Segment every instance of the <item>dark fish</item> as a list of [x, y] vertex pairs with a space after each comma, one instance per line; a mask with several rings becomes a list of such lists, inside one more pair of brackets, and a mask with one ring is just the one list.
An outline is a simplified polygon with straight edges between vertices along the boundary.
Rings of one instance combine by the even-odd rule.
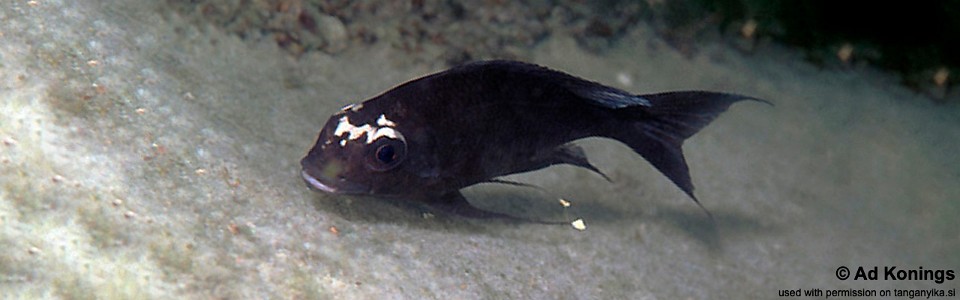
[[681, 149], [682, 142], [708, 124], [735, 102], [753, 98], [732, 94], [698, 91], [689, 91], [637, 95], [532, 64], [510, 61], [485, 61], [464, 65], [407, 82], [362, 103], [348, 106], [328, 119], [315, 145], [301, 161], [303, 178], [312, 189], [337, 194], [361, 194], [382, 197], [401, 197], [425, 203], [433, 208], [468, 217], [487, 218], [508, 216], [478, 209], [470, 205], [458, 190], [482, 182], [520, 184], [496, 179], [501, 176], [540, 169], [557, 164], [568, 164], [588, 169], [606, 177], [588, 161], [582, 149], [569, 142], [588, 137], [606, 137], [625, 143], [663, 173], [698, 204]]

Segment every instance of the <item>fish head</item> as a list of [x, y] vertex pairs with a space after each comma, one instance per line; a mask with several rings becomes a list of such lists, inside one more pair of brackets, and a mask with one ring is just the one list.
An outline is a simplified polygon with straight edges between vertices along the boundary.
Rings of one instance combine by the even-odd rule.
[[361, 112], [349, 106], [342, 111], [330, 117], [320, 134], [314, 146], [301, 161], [301, 176], [311, 189], [334, 194], [343, 194], [385, 196], [400, 196], [417, 187], [416, 176], [411, 176], [410, 168], [407, 155], [409, 151], [407, 141], [395, 122], [391, 120], [384, 114]]

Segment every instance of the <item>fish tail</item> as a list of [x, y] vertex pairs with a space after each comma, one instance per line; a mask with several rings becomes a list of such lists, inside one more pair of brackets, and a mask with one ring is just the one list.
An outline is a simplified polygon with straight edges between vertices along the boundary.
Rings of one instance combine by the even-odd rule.
[[695, 134], [712, 121], [732, 104], [742, 100], [754, 100], [769, 103], [768, 101], [733, 94], [697, 91], [683, 91], [644, 95], [638, 95], [638, 104], [615, 109], [616, 121], [613, 128], [608, 128], [605, 134], [609, 137], [623, 142], [643, 157], [680, 188], [703, 209], [702, 205], [693, 193], [694, 189], [682, 150], [684, 140]]

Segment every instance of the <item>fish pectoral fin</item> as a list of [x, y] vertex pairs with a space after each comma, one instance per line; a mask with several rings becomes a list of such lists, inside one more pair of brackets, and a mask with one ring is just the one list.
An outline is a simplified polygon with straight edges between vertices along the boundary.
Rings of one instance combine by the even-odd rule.
[[560, 146], [555, 149], [550, 158], [554, 164], [567, 164], [583, 168], [591, 171], [601, 176], [609, 182], [613, 182], [610, 178], [589, 162], [582, 148], [572, 143], [568, 143]]
[[515, 186], [526, 187], [535, 189], [543, 191], [541, 187], [531, 184], [513, 181], [503, 179], [493, 178], [495, 179], [491, 179], [483, 181], [483, 183], [491, 183], [509, 185]]
[[425, 203], [430, 207], [436, 210], [455, 215], [467, 218], [478, 219], [498, 219], [519, 222], [529, 222], [545, 224], [561, 224], [558, 222], [547, 222], [517, 217], [505, 214], [483, 210], [470, 204], [459, 190], [442, 195], [438, 198]]

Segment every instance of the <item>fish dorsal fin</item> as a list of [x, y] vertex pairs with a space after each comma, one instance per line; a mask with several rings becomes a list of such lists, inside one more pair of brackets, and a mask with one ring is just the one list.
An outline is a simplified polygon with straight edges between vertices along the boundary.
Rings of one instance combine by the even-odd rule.
[[479, 69], [494, 69], [536, 77], [551, 83], [558, 83], [561, 87], [586, 100], [591, 104], [613, 109], [634, 106], [651, 106], [651, 101], [640, 96], [615, 88], [538, 65], [514, 61], [493, 60], [470, 63], [457, 69], [464, 71]]
[[643, 97], [615, 88], [602, 85], [598, 83], [571, 76], [569, 80], [563, 84], [569, 91], [580, 97], [590, 101], [590, 103], [604, 107], [614, 109], [635, 106], [642, 106], [647, 107], [651, 106], [651, 101]]

